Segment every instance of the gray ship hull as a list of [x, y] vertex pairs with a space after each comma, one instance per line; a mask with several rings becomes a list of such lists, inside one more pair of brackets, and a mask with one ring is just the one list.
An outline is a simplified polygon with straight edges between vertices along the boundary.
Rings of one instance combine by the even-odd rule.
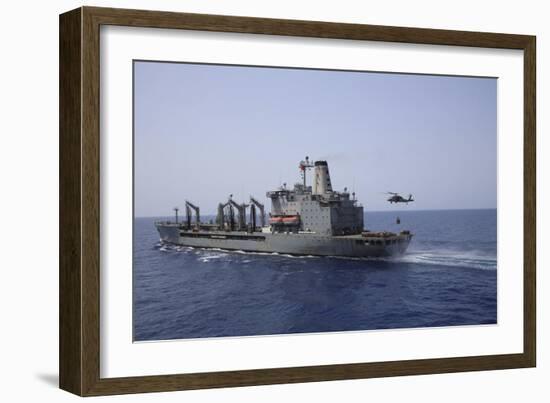
[[155, 224], [162, 241], [178, 245], [202, 248], [214, 248], [252, 252], [277, 253], [296, 255], [332, 256], [355, 257], [383, 257], [400, 255], [405, 252], [413, 235], [407, 232], [380, 236], [366, 234], [335, 236], [328, 236], [311, 233], [285, 233], [230, 231], [192, 231], [178, 224], [162, 222]]

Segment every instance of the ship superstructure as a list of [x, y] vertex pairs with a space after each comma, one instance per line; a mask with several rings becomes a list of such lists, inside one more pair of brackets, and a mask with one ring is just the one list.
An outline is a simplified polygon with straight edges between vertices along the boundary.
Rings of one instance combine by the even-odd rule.
[[[186, 200], [186, 220], [179, 222], [162, 221], [155, 224], [162, 241], [186, 246], [257, 252], [334, 256], [369, 257], [398, 255], [405, 252], [412, 237], [410, 231], [403, 231], [399, 233], [385, 232], [372, 232], [364, 230], [363, 207], [357, 201], [353, 192], [350, 194], [346, 188], [341, 192], [333, 190], [327, 161], [316, 161], [312, 164], [307, 157], [299, 165], [302, 181], [289, 190], [285, 184], [277, 189], [266, 193], [266, 197], [271, 201], [271, 211], [267, 220], [264, 205], [255, 198], [250, 196], [249, 203], [237, 203], [231, 195], [225, 203], [219, 203], [215, 222], [202, 223], [199, 207]], [[312, 185], [307, 185], [307, 172], [313, 170]]]
[[[354, 196], [350, 198], [350, 194], [345, 188], [343, 192], [334, 191], [332, 187], [328, 165], [326, 161], [316, 161], [312, 166], [307, 159], [300, 163], [300, 169], [303, 179], [303, 183], [296, 183], [293, 190], [287, 190], [286, 185], [277, 190], [267, 192], [266, 196], [271, 200], [271, 216], [269, 222], [274, 232], [297, 232], [302, 231], [324, 235], [349, 235], [360, 234], [363, 230], [363, 207], [357, 203]], [[314, 168], [313, 182], [312, 186], [307, 186], [306, 177], [308, 168]]]

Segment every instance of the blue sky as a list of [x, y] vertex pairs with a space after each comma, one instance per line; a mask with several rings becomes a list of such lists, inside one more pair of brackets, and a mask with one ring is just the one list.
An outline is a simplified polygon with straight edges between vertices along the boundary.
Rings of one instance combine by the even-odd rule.
[[[312, 159], [327, 159], [335, 190], [354, 189], [366, 211], [418, 209], [496, 208], [497, 79], [401, 74], [333, 71], [149, 62], [134, 62], [134, 199], [136, 216], [169, 216], [174, 206], [183, 206], [186, 199], [198, 204], [204, 214], [214, 213], [218, 203], [232, 194], [238, 202], [253, 195], [267, 203], [265, 192], [285, 182], [291, 185], [299, 180], [298, 162], [307, 155]], [[412, 193], [417, 201], [408, 206], [387, 204], [385, 191]]]

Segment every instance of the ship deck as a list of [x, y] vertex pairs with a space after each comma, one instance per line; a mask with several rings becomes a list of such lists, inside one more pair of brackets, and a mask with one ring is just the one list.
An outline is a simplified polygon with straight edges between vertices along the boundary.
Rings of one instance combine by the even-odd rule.
[[235, 231], [219, 230], [215, 224], [201, 224], [200, 229], [187, 227], [185, 224], [171, 222], [162, 221], [154, 223], [158, 226], [176, 227], [180, 230], [182, 235], [193, 237], [193, 236], [200, 237], [206, 235], [213, 237], [219, 236], [239, 238], [270, 235], [291, 235], [324, 237], [338, 239], [363, 240], [398, 240], [409, 239], [414, 235], [409, 231], [405, 230], [398, 233], [383, 231], [378, 232], [372, 231], [364, 231], [360, 234], [338, 235], [329, 235], [312, 232], [300, 232], [296, 233], [290, 232], [266, 232], [258, 228], [254, 231], [233, 230]]

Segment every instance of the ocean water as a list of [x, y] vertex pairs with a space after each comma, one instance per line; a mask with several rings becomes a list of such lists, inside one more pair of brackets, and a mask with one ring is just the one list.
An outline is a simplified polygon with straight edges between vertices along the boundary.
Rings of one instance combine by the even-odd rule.
[[487, 324], [495, 324], [497, 319], [496, 210], [400, 211], [401, 225], [395, 224], [396, 212], [366, 212], [365, 225], [370, 230], [393, 230], [410, 229], [415, 235], [406, 254], [398, 258], [370, 259], [356, 259], [324, 257], [301, 257], [188, 248], [161, 244], [153, 224], [158, 218], [135, 218], [134, 225], [133, 325], [135, 341], [280, 334]]

